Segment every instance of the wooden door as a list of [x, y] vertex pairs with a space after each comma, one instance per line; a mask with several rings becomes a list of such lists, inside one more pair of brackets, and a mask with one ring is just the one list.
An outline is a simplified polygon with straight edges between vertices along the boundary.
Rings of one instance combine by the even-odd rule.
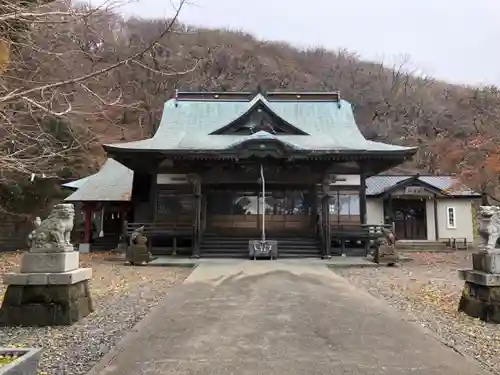
[[427, 240], [426, 206], [424, 200], [408, 199], [394, 199], [392, 204], [393, 206], [393, 213], [395, 232], [397, 238], [401, 240]]

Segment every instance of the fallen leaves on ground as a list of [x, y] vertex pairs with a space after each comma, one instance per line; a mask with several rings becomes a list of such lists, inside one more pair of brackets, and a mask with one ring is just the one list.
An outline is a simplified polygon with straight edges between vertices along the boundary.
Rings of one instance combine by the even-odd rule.
[[0, 253], [0, 274], [2, 274], [6, 272], [11, 271], [18, 267], [20, 264], [21, 257], [23, 253], [24, 252], [18, 251], [14, 251], [16, 252], [6, 252]]
[[[124, 292], [138, 283], [152, 281], [158, 274], [158, 269], [154, 267], [128, 266], [124, 266], [125, 261], [121, 259], [114, 254], [109, 252], [98, 252], [94, 253], [86, 253], [80, 254], [80, 266], [92, 268], [93, 275], [90, 284], [92, 295], [96, 297], [112, 293]], [[3, 273], [17, 271], [20, 265], [23, 252], [21, 251], [0, 253], [0, 277]], [[2, 302], [6, 286], [0, 284], [0, 304]]]

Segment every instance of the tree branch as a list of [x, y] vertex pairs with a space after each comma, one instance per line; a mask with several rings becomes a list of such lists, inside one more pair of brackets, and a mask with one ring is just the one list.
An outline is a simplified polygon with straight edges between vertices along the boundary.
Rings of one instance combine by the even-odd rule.
[[88, 74], [72, 78], [62, 81], [44, 85], [21, 91], [14, 91], [0, 98], [0, 103], [18, 99], [34, 93], [67, 85], [82, 82], [95, 77], [102, 75], [130, 62], [141, 56], [152, 48], [166, 35], [171, 31], [179, 17], [182, 8], [186, 0], [181, 0], [174, 16], [168, 23], [166, 27], [161, 34], [139, 52], [133, 54], [128, 57], [106, 67]]

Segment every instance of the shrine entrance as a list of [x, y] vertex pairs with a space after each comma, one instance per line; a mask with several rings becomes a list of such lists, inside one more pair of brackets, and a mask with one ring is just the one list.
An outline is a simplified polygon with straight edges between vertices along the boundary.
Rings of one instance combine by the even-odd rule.
[[392, 200], [392, 204], [395, 233], [397, 238], [401, 240], [427, 240], [426, 206], [425, 200], [419, 199], [409, 199], [400, 198]]
[[297, 233], [306, 234], [314, 229], [311, 212], [314, 202], [308, 190], [288, 190], [269, 186], [264, 199], [257, 184], [253, 187], [243, 190], [208, 190], [206, 197], [206, 231], [211, 232], [239, 235], [247, 235], [258, 236], [262, 229], [262, 210], [265, 206], [265, 225], [266, 233], [270, 235], [275, 234]]

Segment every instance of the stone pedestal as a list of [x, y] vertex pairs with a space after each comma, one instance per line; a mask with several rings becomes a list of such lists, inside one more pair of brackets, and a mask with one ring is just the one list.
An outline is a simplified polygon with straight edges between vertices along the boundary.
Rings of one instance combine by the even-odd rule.
[[0, 312], [0, 321], [3, 325], [14, 326], [49, 326], [70, 325], [85, 317], [93, 311], [93, 307], [88, 285], [88, 279], [71, 284], [21, 285], [8, 285]]
[[70, 252], [57, 252], [35, 253], [31, 252], [24, 254], [21, 263], [21, 273], [5, 273], [3, 283], [8, 285], [0, 311], [0, 323], [9, 326], [45, 326], [70, 325], [78, 321], [92, 312], [93, 308], [88, 282], [92, 275], [92, 268], [79, 268], [79, 252], [74, 251]]
[[11, 326], [44, 326], [67, 325], [73, 324], [93, 311], [92, 301], [89, 291], [88, 281], [92, 275], [92, 270], [88, 268], [79, 268], [79, 252], [74, 251], [74, 247], [70, 242], [71, 232], [73, 228], [74, 208], [73, 204], [57, 204], [47, 219], [42, 222], [39, 217], [34, 221], [35, 228], [28, 237], [30, 248], [29, 252], [24, 254], [21, 263], [20, 272], [4, 274], [4, 282], [7, 288], [0, 311], [0, 324]]
[[492, 323], [500, 323], [500, 252], [478, 252], [473, 255], [473, 270], [459, 270], [459, 276], [465, 283], [459, 305], [459, 311], [463, 311], [470, 316]]

